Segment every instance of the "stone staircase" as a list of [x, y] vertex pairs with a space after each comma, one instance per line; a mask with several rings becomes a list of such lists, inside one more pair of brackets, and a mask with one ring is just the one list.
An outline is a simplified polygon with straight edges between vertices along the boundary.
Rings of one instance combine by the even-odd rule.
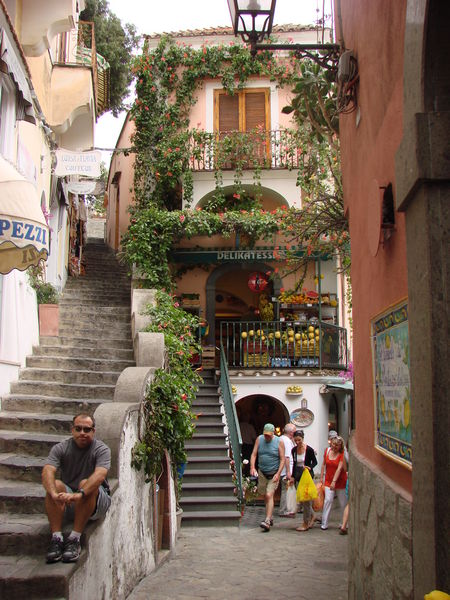
[[70, 576], [87, 557], [84, 549], [77, 564], [45, 564], [45, 554], [49, 539], [49, 529], [44, 508], [44, 492], [41, 482], [41, 470], [51, 446], [69, 436], [72, 416], [80, 412], [93, 413], [98, 405], [112, 400], [116, 382], [122, 370], [134, 364], [131, 336], [130, 315], [130, 283], [125, 270], [117, 262], [113, 253], [104, 244], [101, 239], [89, 239], [85, 252], [86, 276], [69, 279], [59, 304], [59, 337], [40, 338], [40, 345], [33, 349], [33, 355], [27, 358], [26, 367], [21, 370], [18, 381], [11, 384], [10, 394], [2, 399], [0, 418], [0, 597], [6, 599], [25, 598], [66, 598]]
[[182, 493], [180, 505], [183, 510], [182, 526], [219, 526], [238, 525], [241, 515], [237, 508], [237, 499], [233, 492], [234, 488], [222, 418], [219, 396], [215, 380], [214, 370], [204, 370], [202, 374], [203, 380], [193, 404], [193, 411], [199, 415], [196, 424], [196, 428], [193, 438], [187, 442], [185, 446], [187, 453], [187, 464], [183, 478]]

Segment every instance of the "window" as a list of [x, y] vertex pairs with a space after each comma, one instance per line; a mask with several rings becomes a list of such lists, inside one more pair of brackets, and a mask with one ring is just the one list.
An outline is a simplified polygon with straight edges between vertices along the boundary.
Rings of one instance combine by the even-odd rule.
[[15, 158], [14, 147], [14, 136], [16, 117], [16, 93], [14, 84], [6, 74], [0, 72], [0, 153], [7, 159], [13, 162]]
[[[270, 110], [270, 88], [252, 88], [238, 91], [232, 96], [222, 90], [216, 90], [214, 98], [214, 130], [219, 133], [219, 140], [230, 136], [230, 132], [236, 132], [245, 133], [260, 130], [252, 144], [252, 158], [256, 158], [262, 161], [270, 156], [269, 150]], [[232, 160], [225, 167], [232, 168]], [[249, 164], [250, 168], [252, 160]]]

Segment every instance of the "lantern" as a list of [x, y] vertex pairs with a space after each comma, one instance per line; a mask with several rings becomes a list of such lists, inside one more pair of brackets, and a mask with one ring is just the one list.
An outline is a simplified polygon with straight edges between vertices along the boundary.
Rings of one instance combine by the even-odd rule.
[[254, 272], [249, 275], [248, 286], [250, 290], [257, 293], [262, 292], [266, 288], [269, 283], [267, 277], [264, 273], [258, 272]]

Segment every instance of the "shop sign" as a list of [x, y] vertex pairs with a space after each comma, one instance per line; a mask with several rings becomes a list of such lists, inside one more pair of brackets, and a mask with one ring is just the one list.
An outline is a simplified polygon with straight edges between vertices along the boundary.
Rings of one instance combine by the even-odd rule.
[[101, 151], [78, 152], [74, 152], [60, 148], [56, 152], [57, 163], [55, 169], [55, 175], [62, 177], [69, 175], [82, 175], [95, 178], [100, 177]]

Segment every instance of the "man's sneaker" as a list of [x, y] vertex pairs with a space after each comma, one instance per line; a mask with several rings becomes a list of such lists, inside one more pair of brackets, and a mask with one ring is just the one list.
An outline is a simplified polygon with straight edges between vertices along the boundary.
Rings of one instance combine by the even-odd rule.
[[50, 544], [47, 551], [46, 558], [46, 563], [52, 563], [60, 561], [62, 557], [63, 553], [63, 541], [57, 537], [52, 537]]
[[65, 542], [62, 557], [62, 561], [67, 563], [68, 562], [75, 562], [78, 560], [81, 550], [80, 539], [70, 538]]
[[266, 519], [260, 523], [260, 527], [265, 531], [269, 531], [270, 529], [271, 524], [270, 520]]

